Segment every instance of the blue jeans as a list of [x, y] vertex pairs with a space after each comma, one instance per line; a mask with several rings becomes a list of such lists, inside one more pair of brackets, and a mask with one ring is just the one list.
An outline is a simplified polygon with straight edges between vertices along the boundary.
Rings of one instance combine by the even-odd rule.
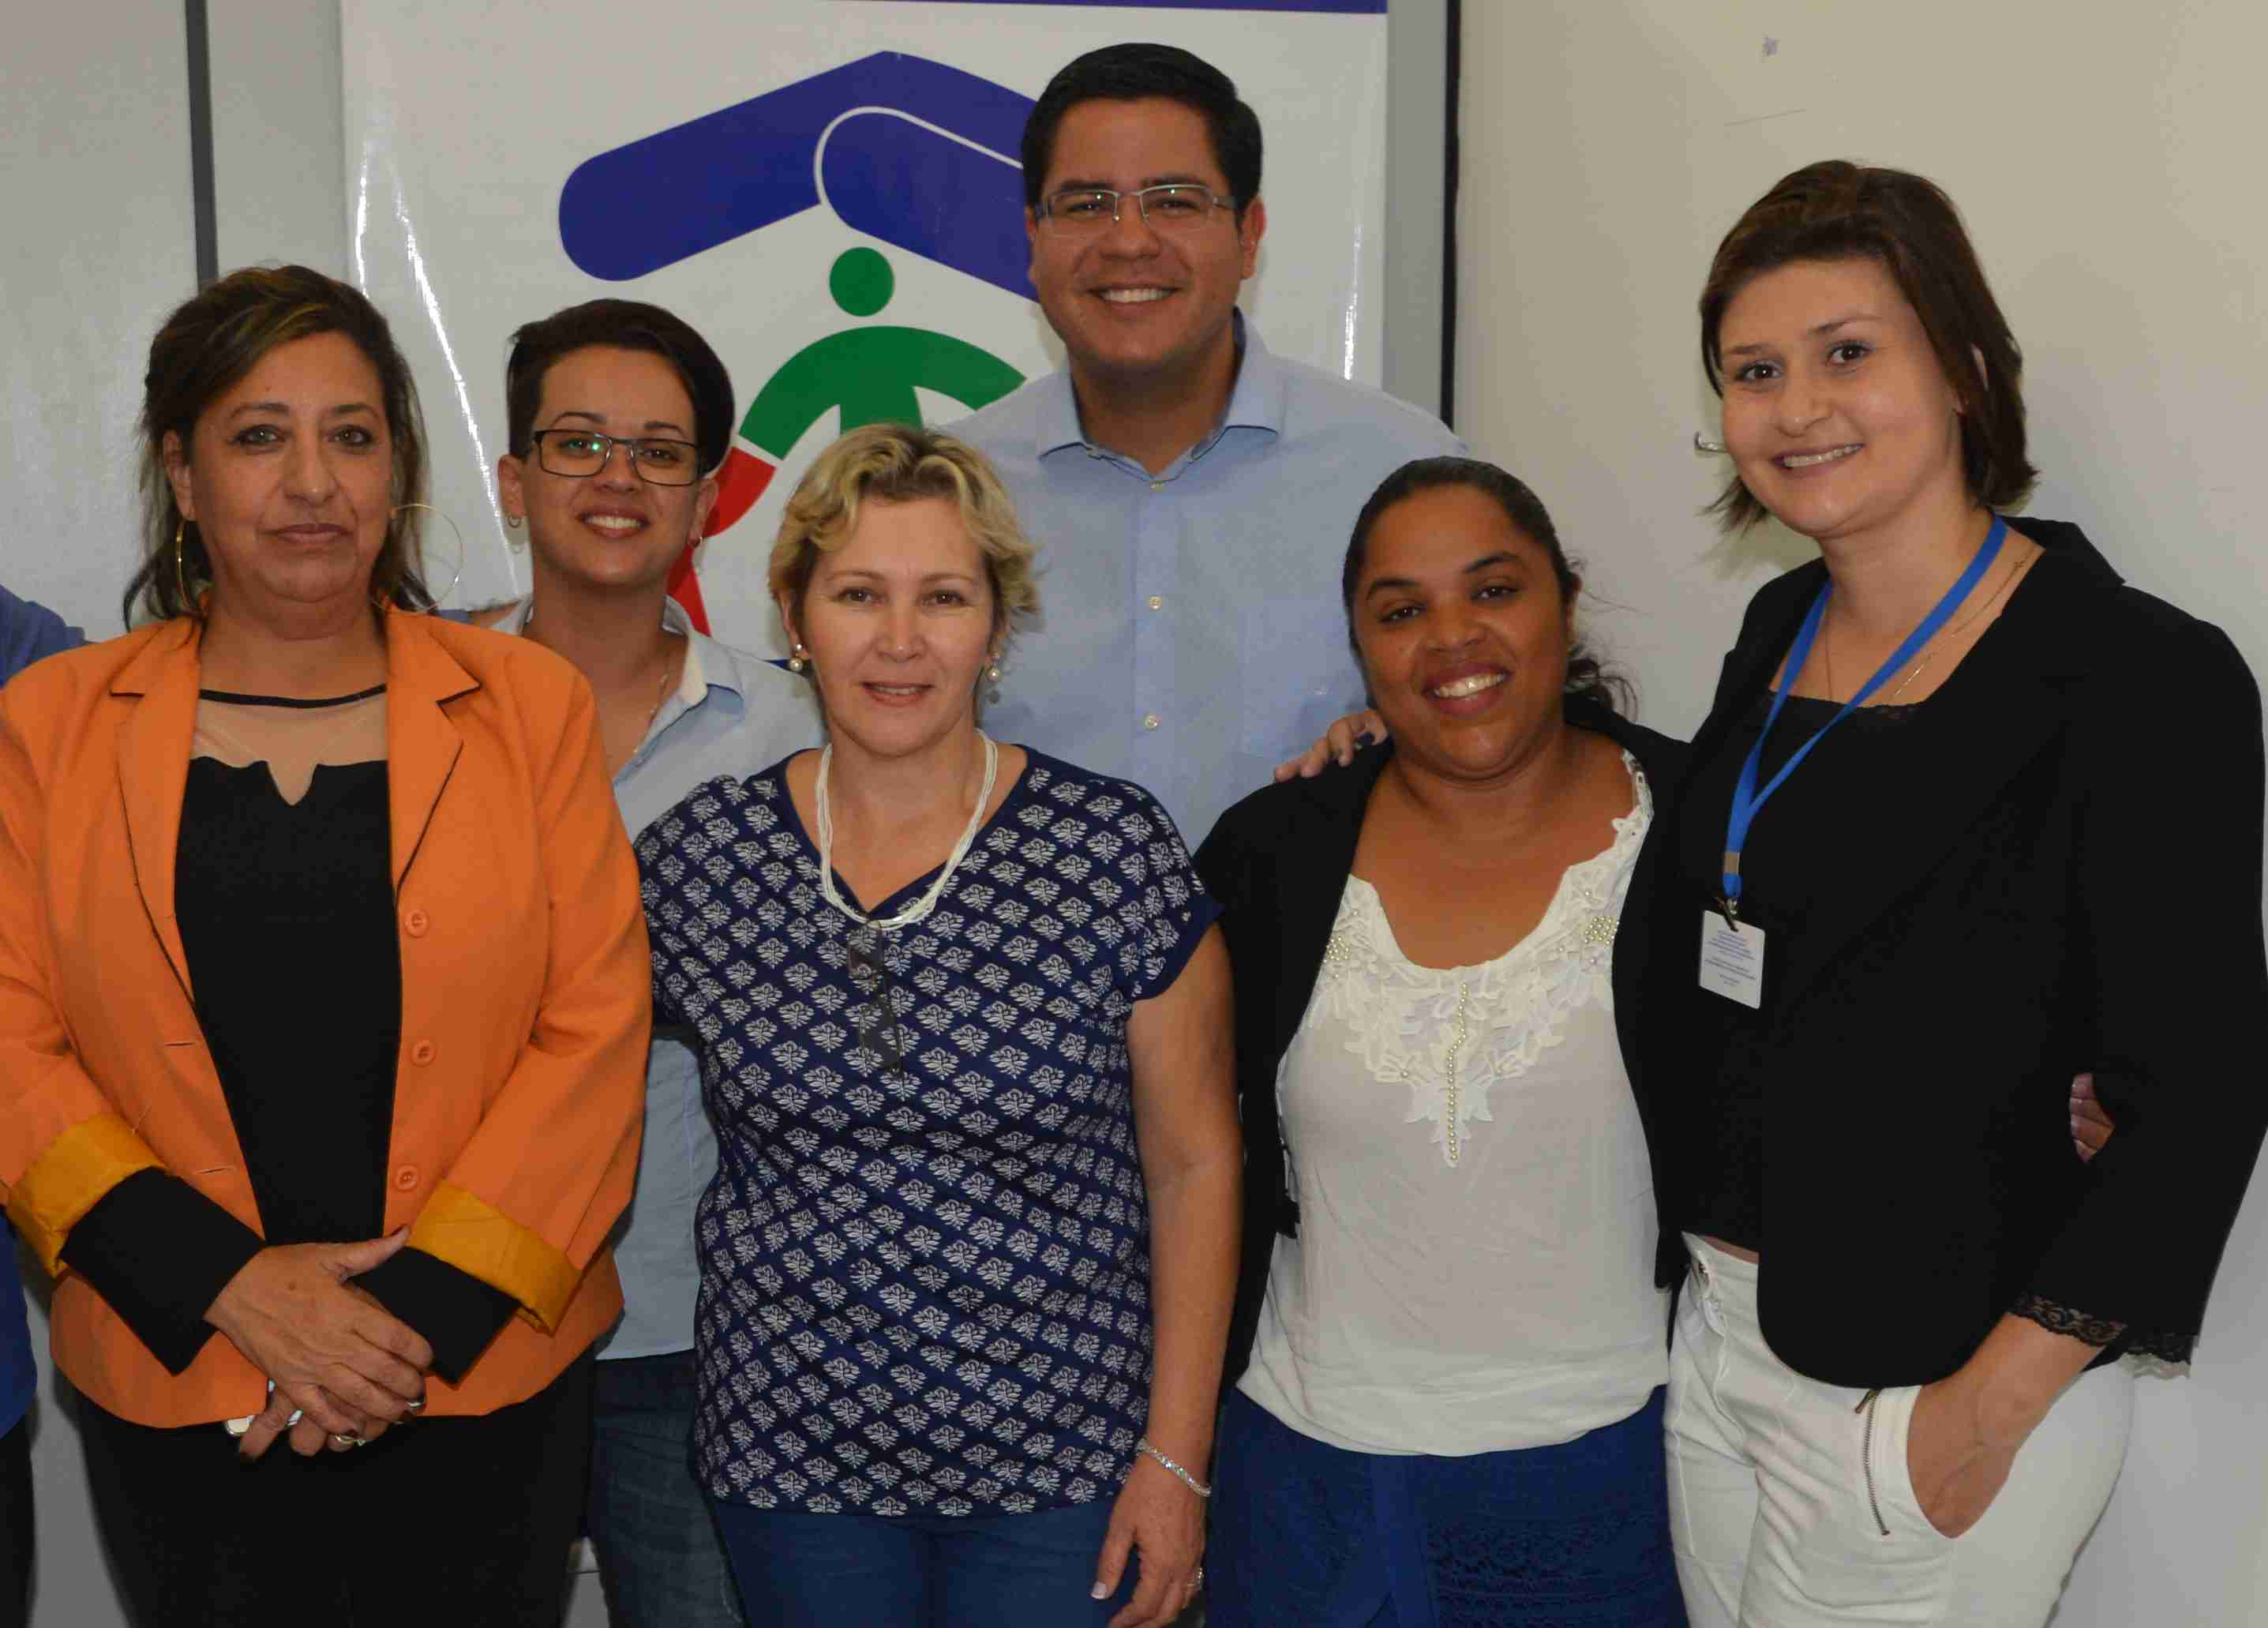
[[1131, 1598], [1138, 1580], [1138, 1556], [1130, 1562], [1116, 1594], [1102, 1602], [1090, 1598], [1114, 1499], [1106, 1497], [1090, 1504], [1035, 1513], [983, 1516], [894, 1516], [766, 1511], [720, 1500], [715, 1507], [751, 1628], [843, 1628], [847, 1624], [887, 1628], [1100, 1628]]
[[1220, 1426], [1209, 1572], [1208, 1628], [1506, 1628], [1514, 1624], [1550, 1624], [1554, 1628], [1686, 1628], [1669, 1539], [1660, 1390], [1633, 1415], [1559, 1445], [1455, 1457], [1370, 1455], [1332, 1447], [1292, 1430], [1240, 1391], [1230, 1392]]
[[691, 1472], [690, 1440], [695, 1402], [695, 1358], [690, 1352], [596, 1363], [593, 1454], [585, 1517], [614, 1628], [740, 1628], [742, 1620], [709, 1500]]

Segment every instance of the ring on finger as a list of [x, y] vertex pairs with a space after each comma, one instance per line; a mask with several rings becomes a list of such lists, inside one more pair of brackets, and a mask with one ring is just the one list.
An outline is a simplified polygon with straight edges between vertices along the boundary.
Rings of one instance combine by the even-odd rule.
[[368, 1445], [368, 1439], [358, 1435], [334, 1433], [330, 1438], [334, 1445], [342, 1449], [358, 1448]]

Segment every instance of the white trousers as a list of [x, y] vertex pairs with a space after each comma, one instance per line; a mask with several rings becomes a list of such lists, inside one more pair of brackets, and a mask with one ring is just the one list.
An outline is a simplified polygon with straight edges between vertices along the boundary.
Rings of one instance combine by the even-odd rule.
[[2053, 1609], [2081, 1546], [2107, 1503], [2124, 1459], [2132, 1414], [2132, 1375], [2116, 1364], [2087, 1373], [2068, 1388], [2018, 1455], [2008, 1482], [1977, 1524], [1958, 1539], [1944, 1538], [1923, 1515], [1908, 1476], [1907, 1431], [1918, 1388], [1882, 1389], [1867, 1406], [1865, 1391], [1821, 1383], [1793, 1371], [1767, 1347], [1756, 1322], [1756, 1266], [1688, 1237], [1693, 1268], [1680, 1303], [1672, 1353], [1666, 1420], [1672, 1532], [1678, 1570], [1693, 1628], [1838, 1628], [1845, 1624], [2040, 1628]]

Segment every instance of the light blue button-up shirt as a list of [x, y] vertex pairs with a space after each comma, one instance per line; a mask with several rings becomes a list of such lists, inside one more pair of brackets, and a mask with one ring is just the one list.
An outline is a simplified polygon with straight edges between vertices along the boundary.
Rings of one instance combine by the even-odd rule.
[[[821, 740], [821, 725], [810, 683], [763, 660], [696, 632], [675, 600], [664, 600], [664, 625], [688, 639], [680, 686], [658, 711], [641, 745], [614, 777], [614, 789], [627, 830], [632, 838], [697, 786], [721, 775], [746, 778]], [[598, 1353], [602, 1359], [659, 1356], [692, 1348], [699, 1270], [695, 1235], [695, 1206], [718, 1167], [717, 1140], [703, 1103], [698, 1064], [692, 1051], [673, 1039], [656, 1037], [649, 1057], [644, 1127], [636, 1192], [615, 1248], [626, 1305], [623, 1318]], [[523, 600], [494, 625], [499, 632], [523, 633], [534, 601]]]
[[1271, 770], [1364, 700], [1340, 600], [1339, 577], [1354, 518], [1381, 480], [1409, 460], [1465, 453], [1464, 444], [1432, 416], [1377, 391], [1270, 354], [1240, 313], [1242, 358], [1228, 409], [1212, 432], [1158, 475], [1086, 438], [1068, 372], [1049, 373], [947, 429], [982, 450], [1001, 472], [1039, 553], [1040, 619], [1014, 640], [984, 728], [998, 739], [1029, 744], [1094, 771], [1137, 782], [1160, 799], [1193, 848], [1224, 809], [1269, 780]]

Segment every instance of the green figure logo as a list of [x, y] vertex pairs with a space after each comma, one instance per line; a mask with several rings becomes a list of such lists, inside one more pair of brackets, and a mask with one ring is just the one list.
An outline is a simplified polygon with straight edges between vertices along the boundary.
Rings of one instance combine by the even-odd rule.
[[[975, 410], [1008, 394], [1025, 380], [1020, 371], [975, 344], [946, 334], [911, 327], [877, 325], [849, 328], [827, 335], [798, 351], [763, 385], [748, 409], [720, 479], [720, 492], [706, 532], [712, 536], [732, 526], [757, 501], [795, 444], [827, 413], [838, 412], [841, 432], [873, 423], [923, 423], [917, 387], [945, 395]], [[868, 318], [884, 310], [895, 293], [895, 273], [883, 254], [862, 246], [844, 252], [832, 263], [828, 287], [836, 305], [851, 317]], [[689, 557], [679, 570], [690, 579]]]

